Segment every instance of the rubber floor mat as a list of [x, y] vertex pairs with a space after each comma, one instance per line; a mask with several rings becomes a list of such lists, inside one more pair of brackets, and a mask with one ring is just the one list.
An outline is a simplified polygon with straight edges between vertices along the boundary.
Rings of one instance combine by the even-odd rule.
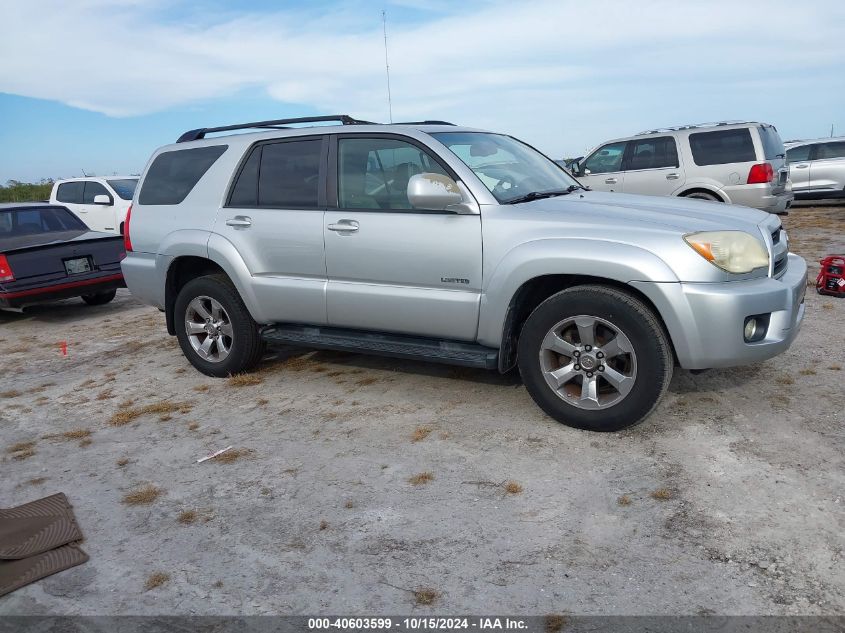
[[62, 492], [12, 509], [0, 509], [0, 559], [19, 559], [26, 558], [81, 539], [82, 534], [75, 520], [71, 506]]
[[86, 562], [90, 557], [75, 545], [65, 545], [21, 560], [0, 561], [0, 597], [38, 580], [48, 576]]

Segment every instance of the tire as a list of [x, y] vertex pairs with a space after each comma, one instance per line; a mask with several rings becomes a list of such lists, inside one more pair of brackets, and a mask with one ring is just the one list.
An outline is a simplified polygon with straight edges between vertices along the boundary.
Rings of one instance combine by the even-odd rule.
[[104, 305], [112, 301], [116, 295], [116, 290], [112, 290], [110, 291], [93, 294], [82, 295], [81, 297], [86, 304], [93, 306]]
[[[652, 412], [667, 389], [673, 372], [674, 358], [665, 330], [651, 309], [636, 297], [616, 289], [598, 285], [575, 286], [553, 295], [538, 306], [525, 321], [518, 342], [518, 366], [526, 388], [539, 407], [558, 422], [577, 428], [602, 432], [616, 431], [640, 422]], [[587, 342], [592, 335], [593, 345]]]
[[[174, 307], [174, 319], [177, 338], [184, 355], [194, 367], [204, 374], [215, 377], [224, 377], [250, 369], [262, 358], [265, 348], [256, 324], [230, 280], [224, 275], [208, 275], [191, 280], [182, 287], [177, 296]], [[193, 334], [188, 333], [189, 321], [193, 327]], [[204, 330], [210, 326], [213, 335]], [[212, 319], [209, 323], [204, 315]]]
[[714, 194], [709, 193], [705, 192], [696, 191], [684, 195], [683, 197], [695, 199], [698, 199], [716, 202], [723, 202], [719, 197]]

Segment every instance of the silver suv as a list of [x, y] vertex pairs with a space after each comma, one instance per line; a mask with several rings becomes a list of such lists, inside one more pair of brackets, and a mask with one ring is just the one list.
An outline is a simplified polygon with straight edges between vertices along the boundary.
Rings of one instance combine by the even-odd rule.
[[799, 199], [812, 199], [845, 198], [845, 137], [840, 138], [829, 138], [787, 143], [787, 156], [794, 193]]
[[631, 137], [613, 140], [602, 144], [573, 166], [572, 171], [581, 182], [596, 190], [664, 196], [689, 197], [748, 206], [773, 213], [784, 213], [791, 205], [793, 198], [783, 143], [775, 127], [765, 123], [743, 122], [718, 123], [691, 125], [647, 131]]
[[[388, 125], [369, 124], [340, 115], [340, 125], [292, 128], [288, 126], [324, 118], [267, 121], [187, 132], [177, 143], [157, 150], [146, 167], [126, 223], [123, 269], [127, 285], [135, 297], [164, 310], [168, 331], [177, 338], [186, 357], [202, 373], [221, 377], [255, 366], [268, 343], [353, 351], [507, 371], [517, 366], [529, 393], [549, 416], [572, 426], [602, 431], [621, 429], [647, 416], [667, 388], [675, 365], [691, 369], [732, 366], [768, 359], [788, 349], [803, 319], [807, 270], [804, 260], [788, 252], [787, 238], [778, 217], [751, 209], [703, 202], [588, 191], [545, 155], [509, 136], [434, 122]], [[206, 138], [212, 132], [271, 127], [261, 132]]]

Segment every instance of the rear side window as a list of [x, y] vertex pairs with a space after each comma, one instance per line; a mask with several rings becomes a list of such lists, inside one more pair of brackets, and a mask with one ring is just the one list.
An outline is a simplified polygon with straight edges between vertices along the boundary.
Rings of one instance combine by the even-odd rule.
[[200, 179], [223, 153], [227, 150], [228, 145], [218, 145], [163, 152], [157, 156], [147, 172], [139, 197], [139, 203], [143, 205], [171, 205], [180, 204], [188, 195]]
[[786, 152], [788, 162], [799, 162], [809, 160], [809, 157], [812, 145], [805, 145], [788, 149]]
[[828, 142], [818, 145], [816, 151], [816, 159], [845, 158], [845, 142]]
[[750, 132], [748, 128], [725, 130], [689, 134], [689, 140], [692, 154], [695, 164], [701, 166], [756, 161], [756, 156]]
[[97, 182], [89, 181], [85, 182], [83, 198], [83, 204], [94, 204], [94, 198], [98, 195], [106, 195], [111, 199], [112, 197], [104, 186]]
[[307, 139], [303, 140], [261, 144], [255, 147], [245, 162], [232, 190], [228, 206], [284, 208], [314, 208], [319, 206], [320, 168], [323, 139]]
[[763, 145], [765, 160], [771, 160], [782, 157], [786, 154], [783, 142], [775, 127], [767, 126], [760, 126], [758, 130]]
[[84, 182], [80, 181], [78, 182], [73, 182], [63, 183], [58, 186], [57, 193], [57, 198], [58, 202], [82, 204]]
[[635, 170], [677, 167], [679, 166], [676, 144], [673, 137], [657, 137], [655, 138], [643, 139], [631, 142], [632, 146], [627, 168], [629, 170]]

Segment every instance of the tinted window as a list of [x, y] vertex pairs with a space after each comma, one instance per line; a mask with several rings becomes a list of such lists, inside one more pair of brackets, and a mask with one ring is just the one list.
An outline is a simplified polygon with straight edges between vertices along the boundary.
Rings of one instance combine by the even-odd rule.
[[395, 209], [413, 209], [407, 195], [408, 182], [413, 175], [424, 173], [449, 174], [428, 153], [416, 146], [406, 142], [387, 138], [348, 138], [339, 140], [338, 191], [338, 204], [340, 208]]
[[219, 145], [164, 152], [157, 156], [148, 170], [139, 198], [140, 205], [172, 205], [181, 203], [211, 166], [223, 153], [228, 146]]
[[781, 157], [785, 154], [785, 150], [783, 142], [776, 129], [770, 126], [760, 126], [758, 130], [763, 146], [765, 159], [770, 160]]
[[131, 200], [134, 194], [139, 179], [114, 179], [112, 180], [107, 180], [108, 183], [120, 198], [124, 200]]
[[232, 191], [229, 203], [230, 206], [256, 206], [258, 203], [258, 177], [262, 146], [258, 146], [253, 149], [244, 165]]
[[809, 160], [809, 156], [812, 146], [811, 144], [802, 146], [791, 148], [786, 151], [787, 159], [790, 162], [799, 162]]
[[689, 134], [689, 141], [694, 161], [698, 166], [746, 162], [752, 162], [757, 159], [749, 129], [744, 129], [727, 130]]
[[57, 199], [59, 202], [70, 203], [82, 203], [84, 182], [78, 181], [80, 182], [73, 182], [63, 183], [58, 186], [57, 193]]
[[258, 206], [292, 208], [302, 208], [317, 207], [320, 178], [320, 160], [322, 143], [319, 139], [268, 144], [260, 146], [261, 155], [258, 179]]
[[0, 211], [0, 245], [4, 237], [13, 237], [51, 232], [74, 230], [87, 230], [86, 226], [75, 216], [64, 208], [49, 207], [41, 208], [28, 208]]
[[584, 164], [584, 169], [589, 170], [591, 174], [597, 174], [621, 171], [621, 164], [627, 142], [619, 142], [606, 145], [602, 147], [591, 155]]
[[112, 197], [104, 186], [97, 182], [89, 181], [84, 184], [83, 204], [94, 204], [94, 197], [97, 195], [105, 195], [112, 199]]
[[822, 159], [841, 158], [845, 157], [845, 142], [828, 142], [818, 145], [816, 151], [816, 159]]
[[630, 170], [653, 169], [679, 166], [675, 140], [671, 137], [659, 137], [632, 141], [631, 155], [626, 169]]

